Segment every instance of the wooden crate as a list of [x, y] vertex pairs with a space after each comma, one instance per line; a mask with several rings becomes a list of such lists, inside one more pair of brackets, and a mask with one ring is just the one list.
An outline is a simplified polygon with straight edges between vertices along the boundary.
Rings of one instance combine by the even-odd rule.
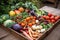
[[[23, 35], [24, 34], [19, 33], [14, 30], [10, 28], [7, 28], [2, 25], [0, 25], [2, 28], [8, 32], [9, 32], [15, 36], [16, 37], [20, 38], [20, 40], [28, 40], [28, 38]], [[60, 23], [60, 18], [53, 26], [46, 31], [44, 33], [40, 38], [40, 35], [37, 39], [37, 40], [41, 40], [45, 38], [48, 34], [50, 34], [55, 27], [58, 27], [56, 25]], [[49, 12], [51, 12], [48, 10], [46, 10], [48, 8], [50, 8], [50, 11], [51, 9], [51, 7], [46, 7], [46, 6], [41, 9], [41, 10], [45, 9], [46, 11]], [[54, 9], [53, 7], [52, 10]], [[56, 10], [55, 9], [55, 11], [56, 11]], [[58, 15], [59, 15], [59, 14], [58, 13]]]
[[[15, 36], [21, 39], [22, 40], [28, 40], [28, 38], [23, 35], [24, 34], [19, 33], [14, 30], [10, 28], [7, 28], [2, 25], [0, 25], [3, 29], [9, 32]], [[40, 36], [36, 39], [38, 40], [41, 40], [47, 36], [56, 26], [60, 21], [60, 18], [53, 26], [46, 31], [45, 31], [41, 37]]]

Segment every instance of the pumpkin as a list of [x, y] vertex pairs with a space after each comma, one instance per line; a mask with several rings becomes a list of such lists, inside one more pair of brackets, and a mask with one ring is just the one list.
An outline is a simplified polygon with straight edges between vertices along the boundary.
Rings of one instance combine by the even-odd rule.
[[15, 22], [11, 20], [7, 20], [4, 22], [4, 26], [9, 28], [12, 27], [15, 23]]

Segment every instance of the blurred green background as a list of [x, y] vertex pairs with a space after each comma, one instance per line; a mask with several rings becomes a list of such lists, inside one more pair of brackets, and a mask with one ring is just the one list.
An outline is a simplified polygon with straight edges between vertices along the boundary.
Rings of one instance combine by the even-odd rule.
[[11, 5], [14, 5], [19, 2], [24, 2], [25, 3], [27, 1], [34, 3], [38, 8], [42, 7], [43, 3], [42, 5], [43, 0], [1, 0], [0, 3], [0, 15], [3, 14], [8, 13], [10, 10]]

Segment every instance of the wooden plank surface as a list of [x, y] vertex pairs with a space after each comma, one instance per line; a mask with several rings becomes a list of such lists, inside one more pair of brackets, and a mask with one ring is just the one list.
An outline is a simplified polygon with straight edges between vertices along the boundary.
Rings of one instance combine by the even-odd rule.
[[48, 36], [43, 39], [44, 40], [60, 40], [60, 22], [56, 27]]
[[20, 38], [18, 38], [13, 35], [2, 28], [0, 26], [0, 40], [20, 40]]
[[39, 10], [44, 10], [55, 15], [59, 15], [60, 17], [60, 9], [53, 8], [48, 6], [45, 6], [43, 7]]

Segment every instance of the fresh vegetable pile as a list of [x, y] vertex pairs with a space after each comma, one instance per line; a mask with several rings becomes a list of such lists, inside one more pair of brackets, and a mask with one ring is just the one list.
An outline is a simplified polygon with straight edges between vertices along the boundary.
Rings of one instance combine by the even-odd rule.
[[54, 15], [43, 10], [39, 10], [35, 5], [30, 2], [29, 3], [27, 2], [25, 3], [19, 3], [14, 6], [16, 7], [12, 6], [11, 12], [10, 10], [9, 14], [4, 14], [0, 16], [0, 24], [2, 24], [6, 27], [10, 28], [20, 33], [21, 33], [27, 37], [28, 37], [29, 40], [34, 40], [38, 38], [38, 37], [43, 35], [43, 34], [47, 29], [52, 27], [56, 21], [58, 21], [59, 18], [60, 20], [60, 16]]

